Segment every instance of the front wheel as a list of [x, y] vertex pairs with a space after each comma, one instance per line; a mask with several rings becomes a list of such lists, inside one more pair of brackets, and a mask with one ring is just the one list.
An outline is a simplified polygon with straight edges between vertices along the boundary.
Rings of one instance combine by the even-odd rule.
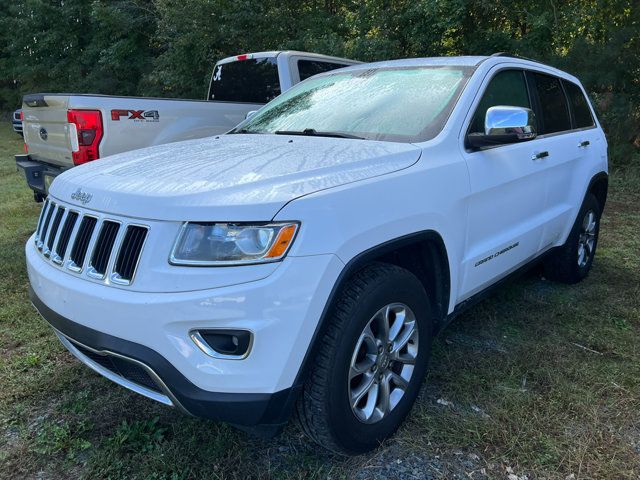
[[371, 450], [396, 431], [411, 408], [417, 396], [424, 377], [432, 342], [432, 318], [428, 297], [420, 281], [409, 271], [393, 265], [377, 263], [366, 267], [353, 276], [342, 291], [329, 320], [329, 325], [298, 403], [297, 417], [304, 431], [313, 439], [324, 447], [341, 454], [356, 454]]

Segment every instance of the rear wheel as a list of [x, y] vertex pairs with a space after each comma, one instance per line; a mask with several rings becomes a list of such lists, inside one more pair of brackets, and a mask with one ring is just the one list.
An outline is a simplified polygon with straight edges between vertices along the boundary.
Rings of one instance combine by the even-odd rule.
[[597, 246], [600, 225], [601, 209], [595, 196], [589, 192], [585, 198], [575, 222], [565, 244], [550, 256], [545, 262], [545, 273], [551, 279], [570, 284], [577, 283], [586, 277], [591, 269]]
[[395, 432], [409, 411], [417, 396], [424, 377], [432, 339], [432, 319], [428, 298], [419, 280], [407, 270], [391, 265], [378, 263], [366, 267], [355, 275], [341, 292], [297, 407], [297, 417], [304, 431], [313, 439], [324, 447], [341, 454], [358, 454], [372, 449]]

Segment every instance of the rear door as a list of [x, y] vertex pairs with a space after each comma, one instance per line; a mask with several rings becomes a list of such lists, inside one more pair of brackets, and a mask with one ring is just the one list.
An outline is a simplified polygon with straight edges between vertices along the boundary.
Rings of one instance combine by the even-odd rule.
[[[573, 223], [582, 199], [576, 196], [576, 191], [581, 189], [586, 172], [581, 172], [581, 166], [587, 165], [587, 155], [593, 151], [597, 138], [592, 135], [596, 132], [593, 118], [587, 105], [581, 90], [575, 85], [571, 86], [558, 77], [544, 73], [531, 71], [527, 73], [535, 99], [537, 116], [539, 123], [539, 136], [537, 141], [549, 155], [543, 162], [546, 166], [546, 202], [547, 218], [541, 244], [541, 249], [561, 243]], [[577, 123], [584, 126], [579, 129], [575, 127]]]
[[548, 200], [558, 212], [558, 216], [548, 225], [548, 229], [545, 235], [550, 241], [556, 239], [563, 242], [574, 222], [582, 202], [585, 188], [584, 179], [592, 177], [592, 169], [600, 163], [600, 157], [606, 150], [606, 141], [598, 128], [584, 91], [578, 84], [562, 79], [561, 81], [568, 103], [571, 120], [571, 131], [562, 136], [564, 155], [557, 159], [556, 172], [549, 184]]
[[24, 114], [23, 127], [24, 139], [32, 158], [65, 167], [73, 167], [70, 138], [70, 127], [67, 117], [67, 113], [69, 101], [69, 96], [63, 95], [28, 95], [23, 98], [23, 110]]

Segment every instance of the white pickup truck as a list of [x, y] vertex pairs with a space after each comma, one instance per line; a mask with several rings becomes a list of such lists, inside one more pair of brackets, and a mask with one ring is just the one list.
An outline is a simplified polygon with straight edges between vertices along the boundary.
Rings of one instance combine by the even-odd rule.
[[245, 119], [248, 113], [257, 109], [297, 83], [316, 74], [359, 63], [353, 60], [295, 51], [270, 51], [228, 57], [215, 63], [206, 100], [193, 100], [73, 94], [27, 94], [23, 99], [25, 154], [16, 156], [17, 167], [24, 171], [27, 183], [34, 192], [34, 200], [42, 201], [53, 178], [66, 169], [111, 155], [145, 147], [225, 133]]

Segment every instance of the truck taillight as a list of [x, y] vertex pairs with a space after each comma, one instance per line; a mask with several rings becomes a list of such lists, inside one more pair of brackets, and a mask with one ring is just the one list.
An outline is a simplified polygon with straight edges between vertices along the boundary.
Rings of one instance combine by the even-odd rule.
[[68, 110], [67, 114], [69, 123], [75, 125], [75, 129], [77, 133], [77, 144], [72, 138], [72, 150], [73, 162], [76, 166], [99, 158], [99, 145], [103, 136], [103, 126], [101, 112], [97, 110]]
[[23, 122], [24, 120], [24, 112], [22, 111], [20, 111], [20, 121]]

